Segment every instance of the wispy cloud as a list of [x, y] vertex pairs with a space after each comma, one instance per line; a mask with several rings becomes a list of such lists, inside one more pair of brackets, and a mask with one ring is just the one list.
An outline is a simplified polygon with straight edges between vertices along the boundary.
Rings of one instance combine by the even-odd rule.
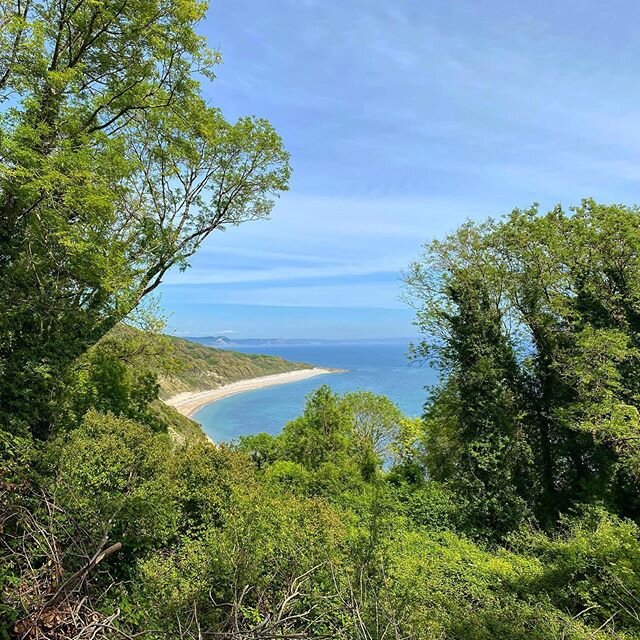
[[233, 304], [250, 300], [257, 305], [308, 307], [396, 306], [397, 274], [415, 255], [423, 241], [446, 234], [465, 219], [498, 215], [531, 202], [573, 204], [586, 195], [609, 201], [634, 201], [640, 172], [640, 86], [636, 79], [640, 45], [634, 30], [640, 16], [640, 5], [629, 0], [616, 2], [614, 11], [607, 3], [545, 0], [532, 4], [469, 0], [445, 3], [291, 0], [253, 3], [248, 0], [220, 0], [212, 4], [204, 30], [214, 44], [220, 44], [225, 61], [214, 84], [205, 86], [211, 101], [232, 118], [252, 112], [270, 119], [284, 138], [295, 168], [290, 191], [277, 205], [270, 221], [248, 224], [211, 237], [185, 273], [169, 274], [167, 290], [175, 301], [179, 290], [197, 300], [200, 310], [210, 303]]
[[349, 276], [361, 276], [395, 274], [406, 267], [408, 263], [406, 259], [383, 258], [374, 262], [364, 262], [357, 264], [337, 264], [314, 267], [274, 267], [266, 269], [247, 269], [243, 270], [225, 269], [217, 272], [209, 267], [201, 268], [193, 268], [181, 273], [170, 274], [165, 280], [165, 284], [220, 284], [253, 283], [294, 280], [309, 280], [333, 278], [345, 278]]

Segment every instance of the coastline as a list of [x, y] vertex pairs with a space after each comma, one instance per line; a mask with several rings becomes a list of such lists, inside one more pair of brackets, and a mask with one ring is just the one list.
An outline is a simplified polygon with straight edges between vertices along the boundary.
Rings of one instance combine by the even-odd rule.
[[337, 370], [316, 367], [309, 369], [304, 369], [242, 380], [209, 390], [197, 392], [182, 392], [163, 401], [168, 405], [187, 417], [190, 417], [201, 408], [211, 403], [236, 394], [277, 385], [289, 383], [307, 379], [313, 377], [337, 372]]

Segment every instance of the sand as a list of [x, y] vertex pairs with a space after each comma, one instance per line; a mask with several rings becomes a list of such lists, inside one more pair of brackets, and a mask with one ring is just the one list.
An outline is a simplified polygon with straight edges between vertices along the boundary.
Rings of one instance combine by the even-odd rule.
[[294, 382], [317, 376], [336, 372], [334, 370], [319, 368], [311, 368], [247, 379], [228, 384], [214, 389], [198, 392], [183, 392], [168, 399], [164, 402], [173, 407], [183, 415], [190, 417], [199, 409], [206, 405], [226, 397], [240, 393], [276, 385]]

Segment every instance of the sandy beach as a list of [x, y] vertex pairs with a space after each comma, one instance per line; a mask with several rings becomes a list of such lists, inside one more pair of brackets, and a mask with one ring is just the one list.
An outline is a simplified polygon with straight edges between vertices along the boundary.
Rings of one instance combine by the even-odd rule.
[[199, 392], [182, 392], [164, 401], [184, 415], [189, 417], [203, 406], [229, 396], [244, 392], [271, 386], [299, 381], [309, 378], [334, 372], [330, 369], [312, 368], [242, 380], [213, 389]]

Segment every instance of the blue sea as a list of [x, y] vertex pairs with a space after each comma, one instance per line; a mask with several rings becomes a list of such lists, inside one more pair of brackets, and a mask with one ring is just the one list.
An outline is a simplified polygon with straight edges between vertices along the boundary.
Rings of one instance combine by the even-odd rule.
[[305, 380], [246, 392], [223, 399], [202, 408], [192, 416], [213, 440], [219, 442], [235, 440], [239, 436], [263, 432], [277, 434], [287, 422], [302, 413], [306, 396], [323, 384], [329, 384], [335, 392], [342, 393], [358, 390], [365, 390], [388, 396], [408, 416], [420, 416], [428, 392], [427, 388], [437, 381], [437, 373], [427, 366], [409, 362], [407, 358], [408, 343], [398, 343], [294, 345], [233, 347], [235, 351], [276, 355], [292, 361], [301, 361], [321, 367], [344, 369], [346, 372], [319, 376]]

